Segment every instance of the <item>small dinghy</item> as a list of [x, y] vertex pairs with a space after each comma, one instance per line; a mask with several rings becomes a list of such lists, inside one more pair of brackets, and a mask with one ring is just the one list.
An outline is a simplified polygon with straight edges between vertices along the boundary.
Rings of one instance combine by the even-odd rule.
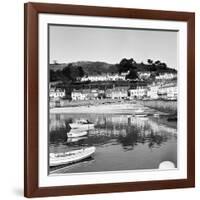
[[67, 139], [67, 143], [72, 143], [77, 142], [88, 138], [86, 137], [82, 136], [84, 137], [70, 137]]
[[83, 124], [75, 123], [71, 123], [69, 124], [72, 129], [76, 129], [89, 130], [94, 129], [94, 124]]
[[156, 113], [153, 115], [155, 118], [159, 118], [160, 116], [160, 114]]
[[147, 114], [136, 114], [133, 116], [138, 117], [147, 117]]
[[94, 124], [90, 122], [87, 120], [78, 120], [74, 123], [71, 123], [69, 124], [72, 129], [89, 130], [94, 129]]
[[72, 129], [71, 131], [67, 133], [68, 138], [72, 138], [85, 136], [89, 133], [86, 131], [74, 130]]
[[50, 153], [50, 166], [52, 167], [61, 165], [68, 164], [80, 161], [86, 158], [91, 156], [95, 152], [96, 148], [94, 147], [87, 147], [89, 148], [84, 148], [79, 150], [69, 151], [71, 152], [57, 153]]
[[147, 117], [147, 114], [143, 111], [145, 110], [139, 109], [135, 111], [135, 114], [133, 114], [134, 117], [143, 118]]
[[147, 116], [142, 116], [138, 117], [139, 119], [145, 121], [149, 119]]
[[140, 114], [144, 112], [144, 110], [140, 108], [136, 110], [135, 111], [136, 114]]

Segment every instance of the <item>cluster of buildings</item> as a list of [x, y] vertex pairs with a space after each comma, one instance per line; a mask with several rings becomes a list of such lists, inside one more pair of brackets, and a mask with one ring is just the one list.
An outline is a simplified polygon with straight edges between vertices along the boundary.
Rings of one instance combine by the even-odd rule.
[[111, 99], [157, 99], [176, 100], [177, 98], [177, 84], [175, 83], [167, 83], [169, 84], [160, 85], [154, 84], [147, 86], [136, 86], [133, 88], [131, 88], [127, 86], [120, 86], [109, 89], [103, 90], [93, 89], [89, 89], [73, 90], [71, 94], [71, 96], [72, 100], [76, 101], [77, 100], [92, 100], [104, 98]]
[[172, 100], [176, 100], [177, 98], [178, 91], [177, 90], [177, 84], [174, 82], [170, 83], [164, 84], [154, 84], [147, 86], [141, 86], [130, 89], [129, 88], [130, 95], [130, 99], [141, 99], [145, 98], [150, 99], [161, 99]]
[[[85, 75], [85, 76], [78, 79], [78, 81], [82, 82], [86, 82], [88, 81], [92, 82], [105, 81], [127, 81], [126, 76], [127, 74], [128, 76], [129, 72], [129, 71], [118, 74], [120, 73], [110, 73], [98, 75]], [[161, 72], [156, 75], [155, 76], [155, 80], [168, 80], [173, 79], [177, 77], [177, 73], [173, 72]], [[136, 80], [148, 80], [150, 78], [151, 74], [151, 72], [149, 71], [138, 71], [137, 73], [138, 79]]]
[[128, 95], [127, 90], [128, 92], [129, 87], [115, 87], [115, 88], [103, 90], [97, 89], [87, 89], [73, 90], [71, 94], [71, 99], [75, 101], [78, 100], [89, 100], [106, 99], [104, 98], [111, 99], [127, 99]]
[[[50, 99], [55, 100], [59, 99], [64, 98], [74, 101], [81, 100], [85, 100], [108, 99], [158, 99], [177, 100], [177, 84], [176, 79], [177, 77], [177, 73], [169, 73], [160, 73], [155, 76], [155, 82], [149, 85], [143, 86], [139, 85], [131, 86], [113, 86], [112, 88], [102, 89], [74, 89], [71, 93], [66, 95], [65, 89], [58, 88], [54, 85], [50, 85], [49, 91], [49, 95]], [[111, 81], [126, 80], [125, 77], [130, 72], [120, 73], [122, 74], [117, 73], [98, 75], [85, 76], [81, 78], [80, 82], [91, 81], [91, 82], [104, 81]], [[152, 73], [148, 71], [144, 71], [142, 72], [138, 72], [138, 78], [140, 81], [149, 79]]]
[[120, 73], [109, 73], [98, 75], [87, 75], [81, 78], [80, 81], [81, 82], [85, 82], [89, 81], [93, 82], [104, 81], [124, 81], [126, 80], [126, 76], [129, 72], [130, 71], [124, 73], [118, 74]]
[[156, 76], [155, 77], [156, 80], [168, 80], [172, 79], [177, 78], [177, 73], [167, 73], [164, 72], [160, 73]]

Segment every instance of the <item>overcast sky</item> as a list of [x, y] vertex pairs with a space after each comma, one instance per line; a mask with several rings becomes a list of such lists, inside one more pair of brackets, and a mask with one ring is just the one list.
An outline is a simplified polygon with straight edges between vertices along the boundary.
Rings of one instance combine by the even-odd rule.
[[49, 45], [50, 49], [49, 54], [50, 64], [55, 60], [59, 63], [66, 63], [80, 61], [102, 61], [110, 63], [119, 63], [122, 58], [133, 58], [137, 62], [146, 62], [147, 59], [159, 60], [166, 63], [169, 67], [173, 68], [177, 68], [177, 32], [168, 31], [148, 30], [125, 29], [121, 29], [89, 27], [56, 26], [52, 24], [49, 29]]

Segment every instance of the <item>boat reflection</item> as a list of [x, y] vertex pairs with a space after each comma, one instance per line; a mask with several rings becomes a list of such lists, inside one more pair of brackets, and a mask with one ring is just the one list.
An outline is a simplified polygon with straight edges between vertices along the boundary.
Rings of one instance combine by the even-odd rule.
[[[66, 152], [92, 146], [96, 147], [96, 151], [93, 157], [93, 161], [91, 165], [85, 160], [78, 163], [62, 167], [62, 169], [58, 168], [53, 169], [54, 173], [97, 171], [135, 169], [152, 169], [157, 168], [159, 163], [163, 160], [168, 160], [176, 164], [177, 162], [177, 131], [176, 124], [167, 121], [167, 116], [155, 115], [152, 114], [144, 119], [140, 117], [127, 114], [50, 114], [49, 137], [49, 153], [55, 153]], [[83, 131], [87, 131], [87, 135], [80, 137], [68, 137], [68, 133], [73, 130], [78, 130]], [[71, 127], [70, 125], [75, 123], [78, 121], [83, 119], [93, 124], [92, 127], [83, 125]], [[83, 165], [80, 163], [86, 163]]]
[[122, 145], [125, 150], [133, 150], [135, 146], [139, 143], [144, 144], [148, 144], [149, 148], [156, 148], [164, 143], [171, 137], [176, 137], [177, 130], [164, 124], [157, 122], [158, 118], [148, 118], [148, 120], [144, 120], [139, 118], [128, 115], [96, 115], [92, 117], [90, 116], [84, 116], [95, 124], [94, 128], [86, 130], [84, 126], [84, 131], [88, 132], [87, 136], [82, 137], [68, 138], [67, 134], [71, 129], [70, 124], [75, 120], [83, 118], [83, 117], [77, 116], [73, 118], [67, 116], [65, 117], [61, 116], [57, 122], [57, 117], [49, 121], [54, 123], [50, 125], [50, 144], [58, 144], [62, 143], [70, 147], [75, 146], [88, 146], [95, 145], [97, 146], [106, 144], [110, 142], [113, 143], [113, 139], [118, 143]]

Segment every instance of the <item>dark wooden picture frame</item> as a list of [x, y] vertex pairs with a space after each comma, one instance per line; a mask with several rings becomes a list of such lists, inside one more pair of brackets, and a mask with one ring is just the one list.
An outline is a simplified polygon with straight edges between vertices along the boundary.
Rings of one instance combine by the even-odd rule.
[[[36, 3], [25, 3], [25, 10], [24, 47], [25, 51], [24, 60], [24, 137], [25, 135], [24, 144], [24, 196], [29, 197], [56, 196], [61, 195], [73, 195], [117, 192], [123, 192], [145, 190], [166, 189], [188, 187], [194, 187], [195, 183], [195, 17], [194, 13], [168, 11], [148, 10], [138, 9], [116, 8], [85, 6], [69, 5]], [[121, 18], [149, 19], [158, 20], [180, 21], [187, 22], [187, 77], [188, 81], [187, 86], [187, 179], [152, 181], [131, 182], [84, 185], [67, 186], [45, 187], [39, 187], [38, 180], [38, 175], [39, 171], [38, 166], [38, 156], [39, 152], [38, 137], [38, 115], [39, 111], [38, 94], [38, 45], [38, 15], [41, 13], [60, 14], [64, 14], [86, 16], [97, 16]]]

